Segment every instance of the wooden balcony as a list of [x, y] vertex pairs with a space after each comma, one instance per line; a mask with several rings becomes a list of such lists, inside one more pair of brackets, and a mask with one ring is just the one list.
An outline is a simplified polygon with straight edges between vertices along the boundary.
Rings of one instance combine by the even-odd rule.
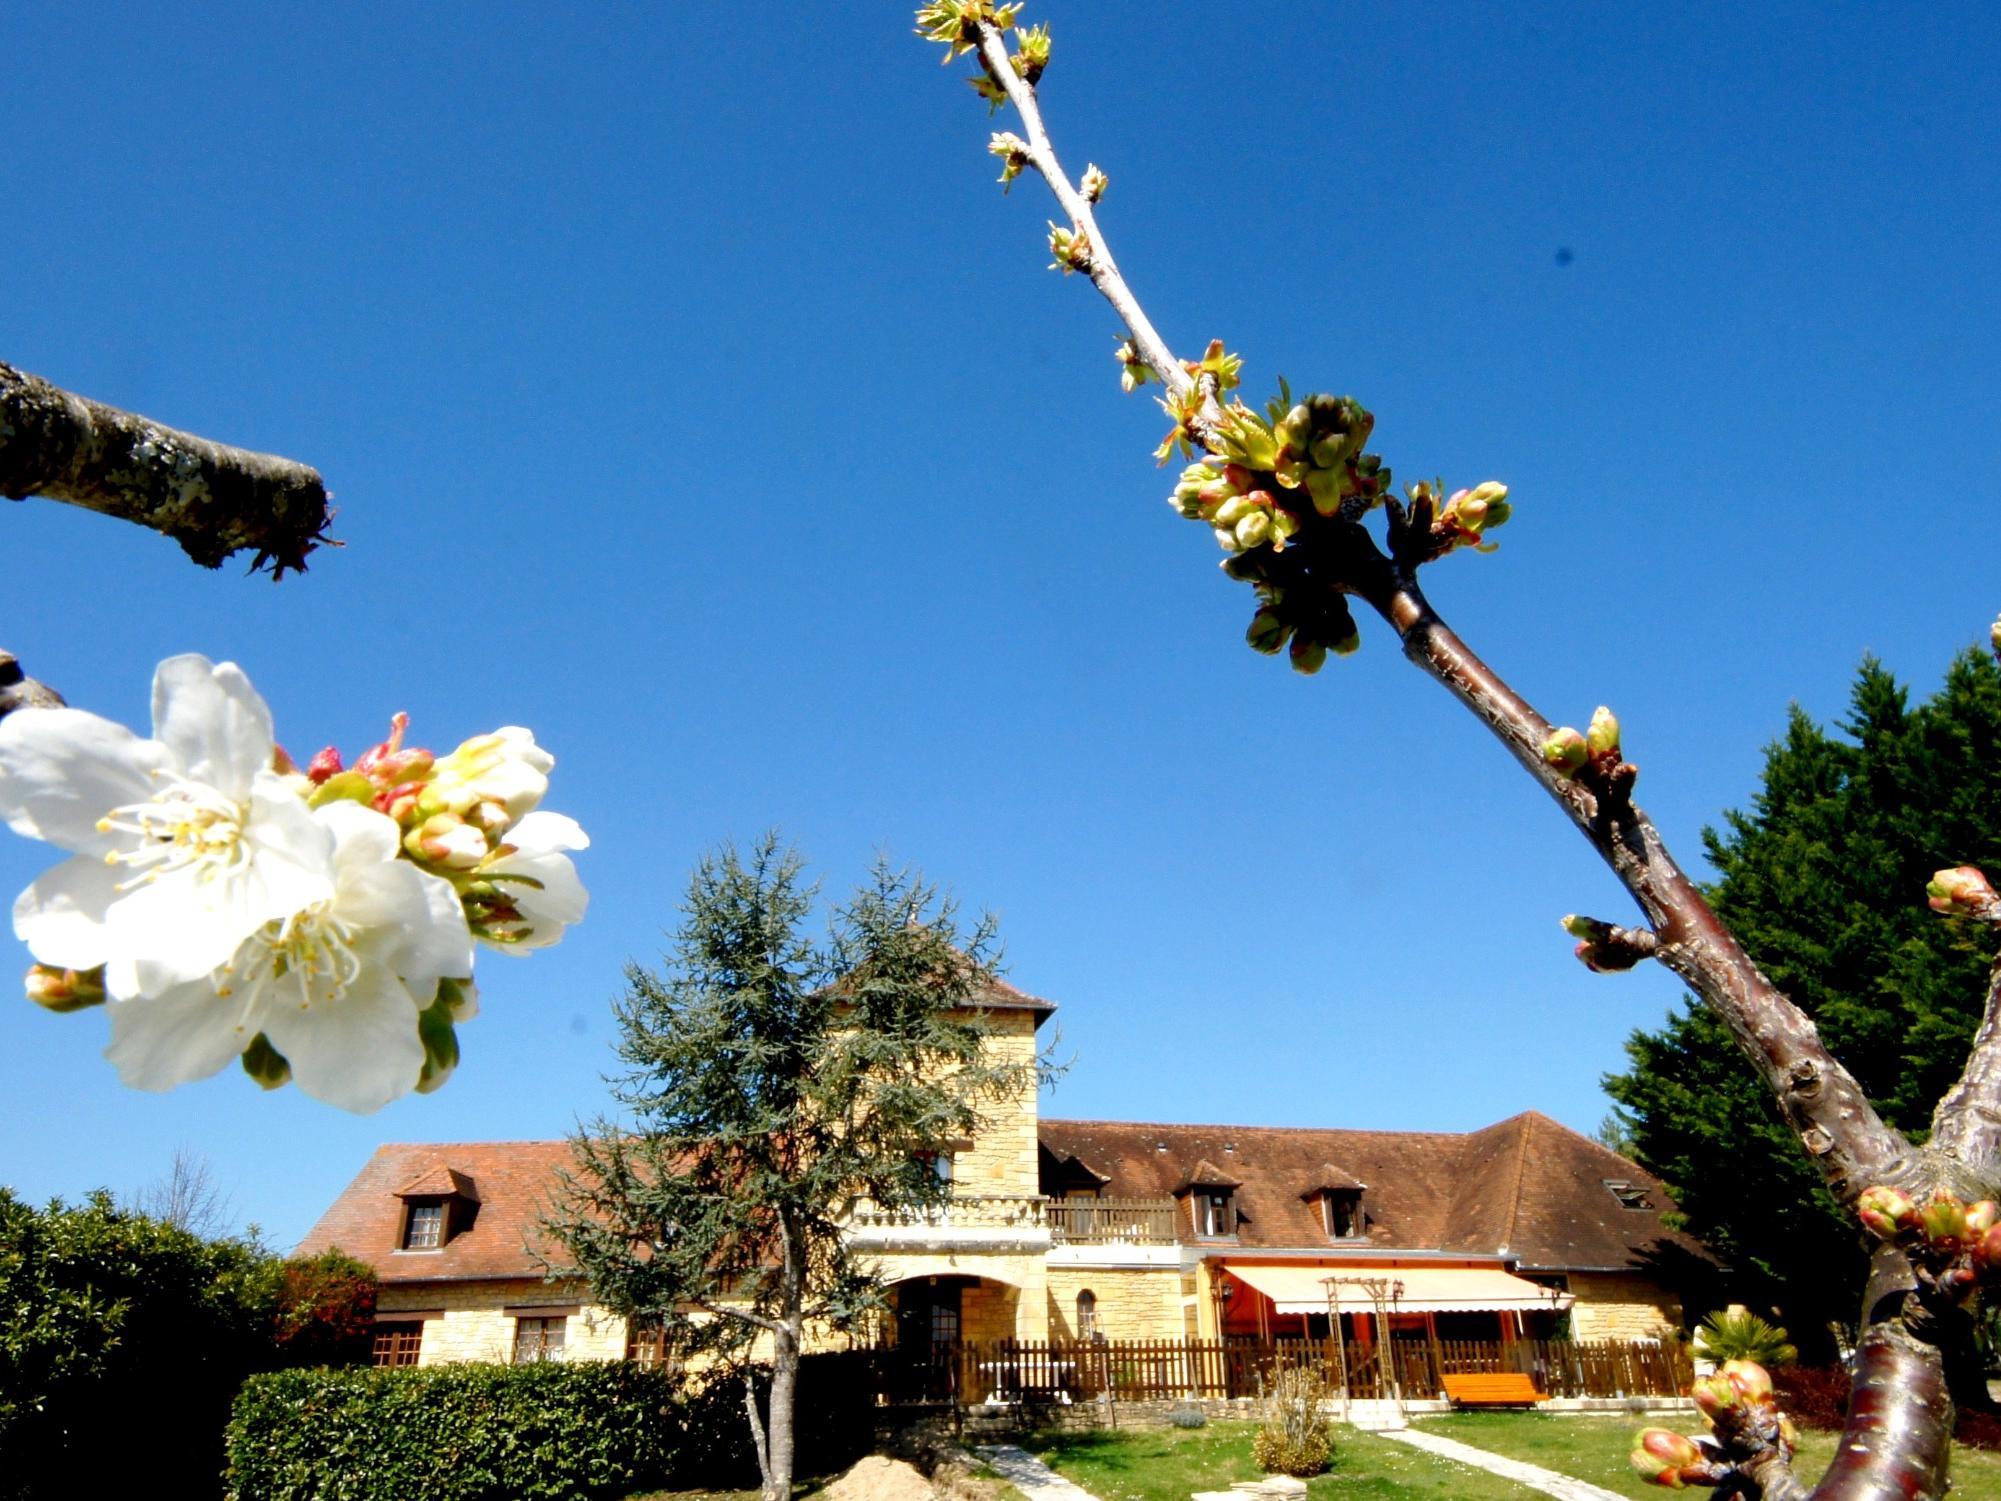
[[1048, 1202], [1046, 1213], [1053, 1244], [1166, 1246], [1177, 1244], [1184, 1219], [1179, 1205], [1172, 1199], [1082, 1198]]

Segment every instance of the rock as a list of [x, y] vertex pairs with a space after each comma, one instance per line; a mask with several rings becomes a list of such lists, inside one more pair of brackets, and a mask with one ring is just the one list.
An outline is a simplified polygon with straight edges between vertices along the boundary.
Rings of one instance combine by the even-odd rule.
[[935, 1501], [937, 1493], [931, 1483], [911, 1463], [873, 1454], [864, 1458], [819, 1493], [822, 1501]]

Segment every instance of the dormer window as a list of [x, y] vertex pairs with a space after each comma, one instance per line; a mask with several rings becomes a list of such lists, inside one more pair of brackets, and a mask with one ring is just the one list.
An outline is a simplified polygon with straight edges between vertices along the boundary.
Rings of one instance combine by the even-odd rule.
[[446, 1204], [441, 1200], [413, 1201], [408, 1204], [402, 1247], [405, 1250], [441, 1250], [445, 1240]]
[[1227, 1237], [1235, 1234], [1234, 1195], [1228, 1188], [1204, 1188], [1193, 1196], [1197, 1235], [1205, 1237]]
[[1363, 1222], [1360, 1207], [1360, 1192], [1351, 1190], [1331, 1190], [1322, 1194], [1321, 1199], [1327, 1232], [1333, 1239], [1352, 1239], [1363, 1235]]
[[471, 1229], [478, 1212], [480, 1200], [471, 1177], [441, 1164], [420, 1175], [395, 1194], [402, 1202], [402, 1215], [396, 1245], [400, 1252], [434, 1252], [444, 1250], [455, 1237]]
[[1633, 1210], [1650, 1210], [1654, 1208], [1649, 1192], [1645, 1187], [1627, 1180], [1603, 1180], [1605, 1186], [1622, 1208]]

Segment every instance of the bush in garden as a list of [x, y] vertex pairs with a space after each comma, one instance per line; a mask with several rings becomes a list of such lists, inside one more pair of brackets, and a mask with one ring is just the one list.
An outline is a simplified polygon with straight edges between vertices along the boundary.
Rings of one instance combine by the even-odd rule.
[[1304, 1478], [1324, 1473], [1333, 1456], [1331, 1427], [1320, 1411], [1327, 1391], [1319, 1372], [1304, 1367], [1281, 1370], [1261, 1395], [1262, 1423], [1251, 1444], [1253, 1459], [1263, 1471]]

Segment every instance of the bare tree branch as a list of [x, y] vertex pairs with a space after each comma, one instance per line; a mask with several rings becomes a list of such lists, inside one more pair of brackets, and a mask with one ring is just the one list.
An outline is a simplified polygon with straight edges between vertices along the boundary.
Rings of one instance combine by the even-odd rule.
[[204, 1155], [185, 1145], [174, 1149], [168, 1174], [138, 1190], [132, 1201], [135, 1211], [203, 1238], [214, 1238], [229, 1228], [232, 1201], [216, 1181], [211, 1163]]
[[317, 471], [288, 459], [227, 446], [67, 392], [38, 377], [0, 362], [0, 496], [15, 500], [41, 495], [146, 526], [176, 540], [195, 563], [212, 568], [237, 551], [253, 550], [253, 570], [269, 566], [274, 578], [305, 569], [306, 555], [326, 542], [331, 513], [328, 494]]
[[2001, 960], [1991, 970], [1983, 1017], [1974, 1039], [1972, 1050], [1961, 1076], [1936, 1108], [1931, 1144], [1940, 1151], [1977, 1170], [1983, 1170], [2001, 1156]]
[[35, 680], [27, 677], [12, 653], [0, 649], [0, 719], [17, 709], [57, 707], [65, 706], [65, 701], [58, 692]]

